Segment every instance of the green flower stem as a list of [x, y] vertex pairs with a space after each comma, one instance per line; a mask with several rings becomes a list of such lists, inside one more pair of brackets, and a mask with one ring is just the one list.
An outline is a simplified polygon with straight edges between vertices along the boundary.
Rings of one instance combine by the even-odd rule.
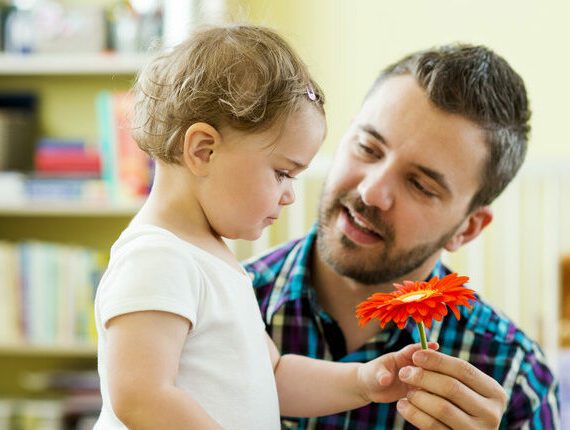
[[421, 322], [417, 322], [417, 324], [419, 332], [421, 345], [423, 350], [424, 350], [428, 349], [427, 345], [427, 341], [426, 336], [425, 329], [423, 321], [419, 321]]

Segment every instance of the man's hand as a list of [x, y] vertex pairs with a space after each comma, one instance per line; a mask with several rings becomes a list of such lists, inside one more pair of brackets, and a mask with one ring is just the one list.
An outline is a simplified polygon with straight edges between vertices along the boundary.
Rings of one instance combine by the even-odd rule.
[[480, 430], [497, 429], [507, 405], [507, 396], [499, 383], [464, 360], [433, 351], [415, 351], [412, 357], [413, 365], [402, 368], [399, 373], [399, 379], [411, 387], [406, 396], [398, 402], [397, 407], [399, 412], [405, 420], [421, 429], [457, 429], [466, 430], [475, 429]]

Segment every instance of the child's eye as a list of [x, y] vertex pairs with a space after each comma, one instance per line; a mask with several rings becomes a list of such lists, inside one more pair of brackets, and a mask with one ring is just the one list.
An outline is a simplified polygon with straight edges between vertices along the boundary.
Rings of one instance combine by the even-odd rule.
[[287, 171], [279, 170], [275, 170], [275, 175], [278, 182], [281, 182], [286, 179], [295, 179], [294, 177], [290, 175]]

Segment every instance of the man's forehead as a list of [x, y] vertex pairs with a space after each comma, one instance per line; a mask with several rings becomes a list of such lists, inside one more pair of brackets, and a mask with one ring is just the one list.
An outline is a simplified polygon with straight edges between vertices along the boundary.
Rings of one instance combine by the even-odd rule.
[[389, 76], [382, 80], [366, 97], [362, 104], [360, 113], [368, 113], [373, 112], [377, 109], [386, 107], [392, 104], [401, 103], [405, 102], [409, 100], [420, 99], [428, 100], [427, 94], [412, 75], [408, 74]]

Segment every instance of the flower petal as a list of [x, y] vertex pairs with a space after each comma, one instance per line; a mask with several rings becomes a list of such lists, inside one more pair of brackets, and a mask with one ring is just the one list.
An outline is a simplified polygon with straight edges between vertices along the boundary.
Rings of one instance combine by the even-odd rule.
[[[405, 327], [408, 317], [417, 322], [423, 322], [427, 327], [431, 327], [433, 318], [439, 321], [448, 313], [448, 306], [458, 320], [461, 316], [457, 306], [466, 306], [469, 310], [473, 305], [469, 302], [476, 300], [475, 292], [463, 286], [470, 279], [465, 276], [459, 276], [454, 272], [440, 279], [436, 276], [432, 277], [428, 282], [403, 280], [401, 284], [394, 284], [395, 290], [390, 293], [375, 293], [356, 307], [355, 314], [359, 321], [360, 327], [366, 324], [372, 319], [377, 319], [382, 327], [392, 321], [401, 329]], [[403, 295], [407, 296], [402, 300]]]

